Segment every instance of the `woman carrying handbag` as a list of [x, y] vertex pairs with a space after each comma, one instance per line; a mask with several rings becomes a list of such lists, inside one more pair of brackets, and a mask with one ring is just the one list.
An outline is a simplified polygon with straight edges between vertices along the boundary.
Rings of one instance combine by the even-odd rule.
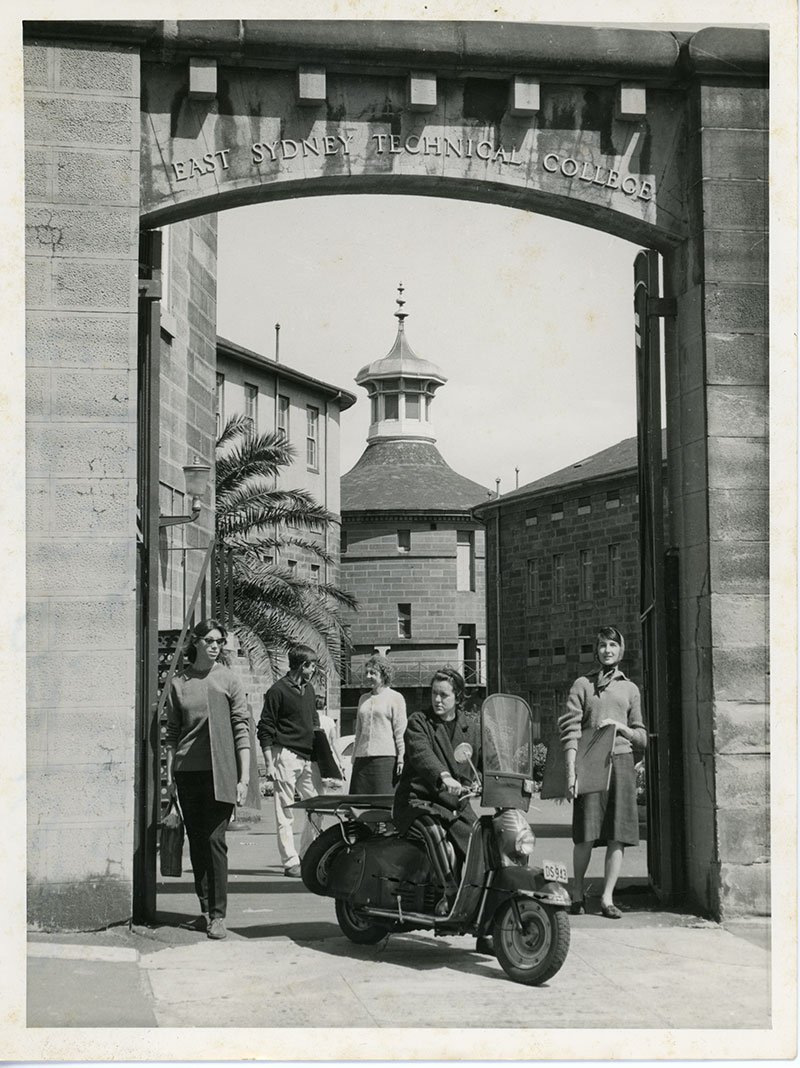
[[228, 876], [226, 831], [236, 804], [244, 804], [249, 782], [250, 754], [249, 718], [242, 685], [228, 666], [224, 647], [228, 632], [217, 620], [210, 619], [199, 622], [190, 633], [184, 653], [184, 664], [172, 680], [166, 702], [167, 726], [165, 735], [167, 787], [171, 796], [178, 795], [188, 837], [195, 887], [200, 905], [200, 916], [186, 926], [206, 933], [208, 938], [217, 940], [226, 938], [227, 880]]

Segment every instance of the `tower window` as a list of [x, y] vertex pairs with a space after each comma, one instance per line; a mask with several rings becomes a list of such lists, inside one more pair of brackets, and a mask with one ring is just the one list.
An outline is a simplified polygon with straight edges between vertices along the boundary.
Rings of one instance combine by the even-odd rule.
[[420, 420], [420, 395], [414, 393], [406, 394], [405, 403], [405, 413], [407, 419]]
[[474, 531], [457, 531], [456, 562], [456, 589], [463, 591], [470, 591], [475, 589], [475, 556]]
[[398, 529], [397, 534], [397, 547], [399, 552], [405, 553], [410, 552], [411, 546], [411, 529]]
[[397, 605], [398, 619], [398, 637], [403, 638], [411, 638], [411, 603], [400, 603]]
[[384, 418], [388, 420], [397, 420], [399, 417], [399, 410], [398, 395], [394, 394], [389, 394], [384, 397]]

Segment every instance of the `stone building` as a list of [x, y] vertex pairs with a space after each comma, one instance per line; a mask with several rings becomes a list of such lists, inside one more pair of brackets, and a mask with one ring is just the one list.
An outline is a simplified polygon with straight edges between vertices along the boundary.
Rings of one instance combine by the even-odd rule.
[[366, 449], [354, 467], [342, 477], [342, 584], [360, 603], [350, 623], [352, 647], [343, 690], [343, 733], [352, 725], [365, 659], [376, 650], [387, 653], [395, 666], [394, 686], [405, 693], [410, 709], [426, 699], [431, 673], [446, 663], [461, 670], [470, 686], [480, 688], [485, 683], [485, 574], [483, 525], [470, 513], [473, 505], [488, 496], [488, 490], [451, 469], [437, 449], [432, 417], [433, 394], [447, 381], [437, 365], [414, 354], [406, 336], [401, 285], [396, 315], [398, 326], [394, 344], [388, 355], [361, 368], [355, 381], [367, 390], [372, 410]]
[[490, 690], [522, 695], [533, 709], [536, 735], [549, 742], [572, 681], [593, 664], [593, 639], [598, 626], [611, 622], [626, 636], [625, 673], [641, 684], [637, 438], [630, 438], [477, 507], [474, 512], [486, 523], [487, 563], [487, 671]]

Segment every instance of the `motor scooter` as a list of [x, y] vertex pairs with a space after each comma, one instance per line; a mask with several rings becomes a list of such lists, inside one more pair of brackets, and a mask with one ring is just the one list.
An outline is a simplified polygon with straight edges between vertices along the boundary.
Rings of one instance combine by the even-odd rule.
[[392, 823], [392, 795], [324, 795], [294, 804], [311, 815], [334, 817], [337, 821], [312, 842], [301, 861], [302, 881], [311, 892], [335, 898], [336, 918], [343, 933], [356, 944], [376, 943], [391, 933], [427, 929], [438, 935], [474, 934], [483, 940], [491, 935], [493, 951], [508, 977], [520, 983], [538, 986], [554, 976], [565, 962], [570, 942], [569, 907], [566, 866], [545, 859], [541, 867], [531, 864], [536, 840], [526, 817], [533, 793], [531, 712], [524, 699], [498, 693], [485, 699], [481, 709], [482, 781], [472, 763], [472, 747], [464, 742], [455, 748], [456, 761], [471, 766], [475, 784], [461, 795], [461, 805], [480, 797], [481, 806], [495, 811], [481, 814], [473, 825], [455, 896], [442, 911], [443, 889], [423, 843], [414, 835], [400, 836]]

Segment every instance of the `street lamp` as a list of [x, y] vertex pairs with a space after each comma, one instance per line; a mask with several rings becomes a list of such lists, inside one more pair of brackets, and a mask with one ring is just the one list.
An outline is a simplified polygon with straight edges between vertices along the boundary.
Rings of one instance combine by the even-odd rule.
[[211, 466], [201, 463], [199, 457], [195, 455], [192, 463], [183, 467], [185, 482], [186, 493], [191, 499], [192, 512], [188, 515], [168, 516], [159, 515], [159, 527], [162, 528], [196, 521], [199, 517], [201, 509], [201, 497], [205, 491]]

